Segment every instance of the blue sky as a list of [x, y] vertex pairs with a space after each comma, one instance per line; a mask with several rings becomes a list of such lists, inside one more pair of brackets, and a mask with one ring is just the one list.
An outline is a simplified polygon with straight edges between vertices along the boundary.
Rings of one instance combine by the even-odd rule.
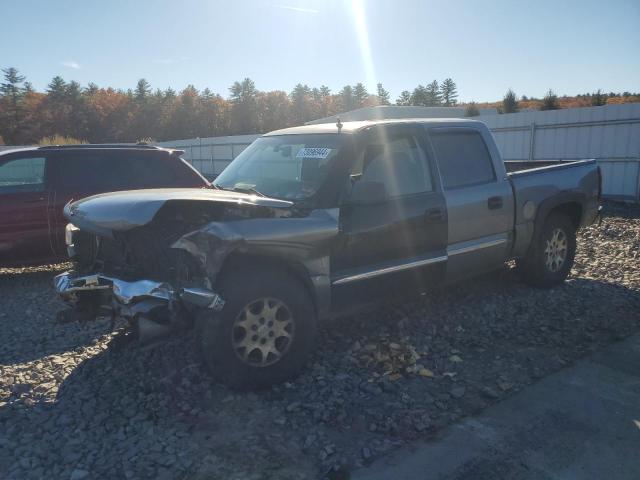
[[155, 87], [181, 89], [190, 84], [227, 96], [230, 84], [247, 76], [253, 79], [260, 90], [282, 89], [289, 92], [298, 81], [315, 87], [325, 83], [335, 92], [345, 85], [361, 81], [373, 91], [376, 82], [382, 82], [395, 99], [402, 90], [450, 77], [456, 81], [461, 100], [490, 101], [500, 99], [509, 86], [519, 95], [542, 96], [551, 87], [559, 94], [573, 94], [602, 89], [606, 91], [640, 91], [640, 0], [541, 0], [537, 1], [477, 0], [219, 0], [136, 0], [72, 1], [0, 0], [3, 21], [0, 31], [0, 68], [15, 66], [41, 91], [56, 74], [85, 85], [91, 80], [101, 86], [132, 88], [138, 79], [144, 77]]

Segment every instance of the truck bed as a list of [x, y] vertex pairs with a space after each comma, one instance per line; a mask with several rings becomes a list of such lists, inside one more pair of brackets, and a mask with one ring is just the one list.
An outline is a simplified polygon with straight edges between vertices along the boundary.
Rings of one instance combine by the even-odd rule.
[[[592, 223], [598, 211], [599, 177], [595, 159], [587, 160], [568, 161], [504, 162], [513, 190], [515, 202], [515, 226], [516, 236], [514, 248], [514, 253], [516, 257], [524, 254], [531, 240], [535, 226], [533, 217], [528, 217], [525, 211], [525, 204], [529, 204], [534, 208], [533, 213], [551, 203], [575, 204], [576, 208], [576, 228]], [[539, 217], [544, 218], [546, 214]]]

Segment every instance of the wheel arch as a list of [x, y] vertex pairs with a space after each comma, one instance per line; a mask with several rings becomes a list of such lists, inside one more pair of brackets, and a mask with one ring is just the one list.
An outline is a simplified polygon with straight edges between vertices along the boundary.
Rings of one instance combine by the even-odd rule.
[[532, 245], [539, 240], [545, 222], [550, 215], [556, 213], [561, 213], [567, 215], [577, 231], [581, 225], [584, 208], [584, 194], [576, 192], [565, 192], [547, 199], [541, 203], [537, 210], [534, 225], [534, 231], [531, 242]]
[[318, 288], [314, 283], [308, 270], [301, 262], [277, 256], [245, 251], [240, 251], [236, 250], [229, 253], [225, 259], [216, 277], [216, 285], [225, 282], [231, 275], [241, 271], [248, 272], [252, 270], [258, 269], [262, 271], [267, 270], [274, 270], [284, 272], [302, 284], [307, 292], [317, 316], [323, 309], [322, 301], [322, 296], [318, 294]]

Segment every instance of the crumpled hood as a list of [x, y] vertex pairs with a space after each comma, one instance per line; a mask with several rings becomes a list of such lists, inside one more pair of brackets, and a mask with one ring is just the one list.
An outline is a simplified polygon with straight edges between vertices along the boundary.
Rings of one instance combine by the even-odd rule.
[[278, 209], [285, 209], [293, 206], [291, 202], [244, 193], [210, 189], [184, 189], [159, 189], [137, 190], [106, 193], [88, 197], [66, 205], [64, 211], [65, 217], [72, 223], [81, 229], [102, 235], [111, 236], [113, 231], [126, 231], [149, 223], [160, 209], [169, 201], [203, 201], [250, 207], [254, 206]]

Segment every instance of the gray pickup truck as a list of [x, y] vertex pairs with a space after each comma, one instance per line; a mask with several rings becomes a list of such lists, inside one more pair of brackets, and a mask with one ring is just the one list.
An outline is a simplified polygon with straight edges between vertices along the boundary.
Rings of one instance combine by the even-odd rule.
[[425, 120], [352, 122], [297, 127], [269, 133], [253, 143], [222, 172], [210, 189], [166, 189], [100, 194], [68, 204], [64, 212], [69, 221], [65, 243], [76, 268], [54, 279], [60, 296], [73, 307], [66, 314], [81, 318], [109, 315], [129, 320], [133, 334], [142, 341], [192, 327], [206, 365], [218, 380], [239, 389], [262, 387], [289, 379], [300, 370], [313, 345], [318, 322], [384, 299], [421, 292], [503, 266], [506, 260], [515, 259], [523, 281], [537, 287], [551, 287], [564, 281], [573, 265], [577, 230], [598, 217], [601, 186], [600, 172], [593, 159], [508, 172], [489, 131], [483, 123], [470, 120]]

